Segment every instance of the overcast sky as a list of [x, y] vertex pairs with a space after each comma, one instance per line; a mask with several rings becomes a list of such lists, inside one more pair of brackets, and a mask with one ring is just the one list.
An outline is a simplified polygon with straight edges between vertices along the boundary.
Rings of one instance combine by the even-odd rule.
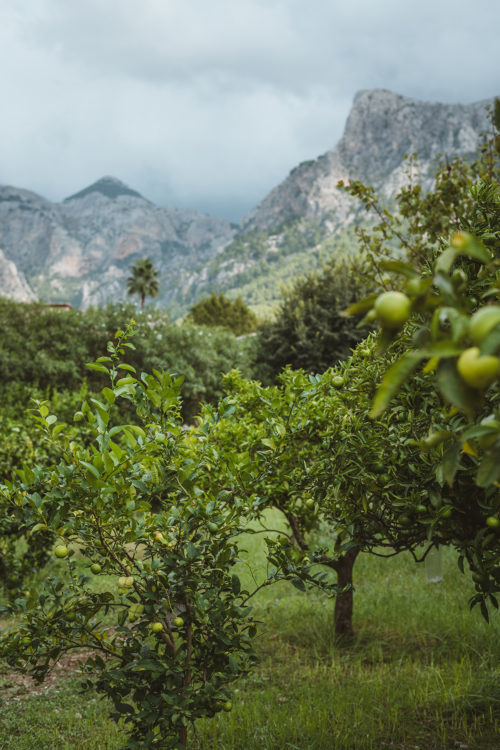
[[239, 0], [0, 0], [0, 78], [2, 109], [0, 120], [0, 182], [33, 190], [58, 201], [105, 175], [115, 175], [156, 203], [196, 209], [238, 221], [299, 163], [331, 149], [339, 139], [356, 90], [381, 87], [419, 99], [469, 103], [500, 94], [500, 0]]

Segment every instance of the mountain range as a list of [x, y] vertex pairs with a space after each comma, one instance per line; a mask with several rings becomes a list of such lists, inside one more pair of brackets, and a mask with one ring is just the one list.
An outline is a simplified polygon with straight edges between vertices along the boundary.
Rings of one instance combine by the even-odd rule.
[[357, 179], [371, 185], [390, 202], [406, 180], [407, 154], [418, 154], [418, 180], [427, 190], [431, 185], [438, 155], [469, 157], [475, 153], [488, 124], [484, 101], [468, 105], [421, 102], [384, 90], [366, 90], [356, 94], [342, 137], [336, 146], [322, 156], [300, 164], [244, 218], [240, 226], [196, 212], [155, 205], [115, 177], [105, 177], [57, 204], [27, 190], [10, 186], [0, 186], [0, 294], [19, 300], [43, 299], [48, 302], [66, 302], [84, 308], [126, 298], [126, 281], [131, 266], [138, 258], [149, 257], [160, 272], [160, 296], [153, 302], [170, 310], [173, 317], [185, 313], [196, 300], [213, 290], [241, 296], [257, 309], [278, 301], [280, 284], [352, 241], [353, 227], [363, 219], [360, 207], [349, 195], [337, 188], [338, 181]]

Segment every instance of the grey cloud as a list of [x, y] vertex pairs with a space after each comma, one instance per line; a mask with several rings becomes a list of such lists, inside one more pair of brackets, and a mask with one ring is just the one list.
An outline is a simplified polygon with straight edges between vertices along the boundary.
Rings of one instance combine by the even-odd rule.
[[382, 86], [416, 98], [471, 102], [498, 94], [500, 7], [496, 0], [440, 0], [422, 0], [417, 4], [391, 0], [225, 0], [91, 0], [75, 3], [64, 0], [3, 0], [0, 9], [0, 82], [4, 105], [0, 126], [0, 180], [37, 190], [53, 199], [60, 199], [105, 174], [114, 174], [156, 202], [196, 208], [235, 219], [245, 213], [300, 161], [314, 157], [332, 147], [339, 139], [355, 90]]

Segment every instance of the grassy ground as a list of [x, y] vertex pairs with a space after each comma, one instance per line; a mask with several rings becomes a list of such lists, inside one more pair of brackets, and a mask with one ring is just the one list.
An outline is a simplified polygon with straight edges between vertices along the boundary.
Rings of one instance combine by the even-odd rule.
[[[405, 555], [387, 560], [366, 556], [358, 559], [355, 570], [355, 638], [351, 643], [336, 644], [331, 630], [333, 602], [315, 591], [304, 595], [286, 583], [260, 592], [254, 606], [262, 625], [258, 639], [260, 663], [254, 674], [236, 685], [232, 712], [200, 723], [192, 737], [192, 750], [380, 750], [394, 747], [403, 750], [434, 750], [449, 749], [494, 750], [500, 746], [500, 620], [495, 614], [488, 626], [476, 610], [469, 612], [466, 602], [473, 591], [467, 578], [458, 572], [453, 552], [444, 553], [444, 581], [439, 584], [426, 583], [424, 570]], [[117, 750], [124, 735], [107, 718], [105, 701], [91, 694], [79, 695], [75, 678], [63, 673], [46, 691], [27, 697], [12, 692], [12, 675], [5, 673], [0, 679], [4, 684], [0, 706], [0, 750], [70, 750]], [[245, 543], [253, 571], [243, 565], [242, 574], [250, 587], [253, 575], [262, 574], [261, 538], [252, 536]]]

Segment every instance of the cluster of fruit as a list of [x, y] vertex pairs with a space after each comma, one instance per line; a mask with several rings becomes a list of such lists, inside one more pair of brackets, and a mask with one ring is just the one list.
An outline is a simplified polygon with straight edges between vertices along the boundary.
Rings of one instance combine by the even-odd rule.
[[[468, 336], [473, 345], [465, 349], [458, 358], [457, 369], [463, 381], [469, 386], [478, 390], [484, 390], [500, 376], [500, 359], [492, 354], [481, 353], [481, 345], [486, 337], [500, 322], [500, 305], [486, 305], [475, 312], [470, 318], [468, 330]], [[372, 317], [378, 321], [383, 329], [390, 331], [400, 330], [410, 317], [412, 304], [409, 296], [399, 291], [388, 291], [379, 295], [374, 304]]]

